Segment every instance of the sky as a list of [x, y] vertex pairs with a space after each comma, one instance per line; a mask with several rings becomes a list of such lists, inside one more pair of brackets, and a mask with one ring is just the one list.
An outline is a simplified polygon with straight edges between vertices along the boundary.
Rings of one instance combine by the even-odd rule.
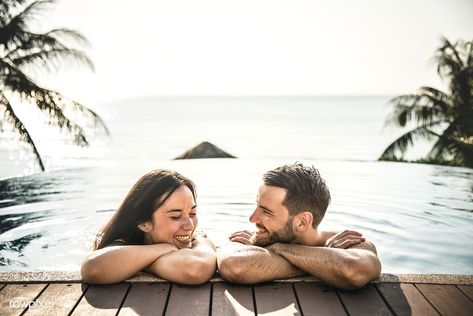
[[88, 105], [139, 96], [190, 96], [203, 95], [244, 96], [267, 95], [394, 95], [414, 92], [418, 87], [426, 85], [442, 88], [446, 85], [438, 78], [433, 57], [442, 35], [454, 42], [458, 39], [473, 40], [473, 0], [234, 0], [99, 0], [59, 0], [52, 10], [45, 12], [43, 22], [38, 28], [45, 30], [56, 27], [64, 27], [77, 30], [87, 37], [91, 45], [86, 51], [95, 63], [95, 72], [73, 66], [64, 66], [60, 72], [36, 78], [44, 85]]

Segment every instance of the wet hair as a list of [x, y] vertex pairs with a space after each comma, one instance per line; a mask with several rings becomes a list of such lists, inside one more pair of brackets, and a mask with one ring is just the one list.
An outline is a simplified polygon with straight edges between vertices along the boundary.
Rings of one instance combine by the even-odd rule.
[[294, 216], [304, 211], [308, 211], [312, 213], [313, 217], [313, 228], [317, 227], [323, 219], [327, 208], [330, 202], [330, 193], [328, 187], [323, 179], [322, 179], [318, 170], [312, 166], [306, 166], [300, 163], [295, 163], [291, 165], [284, 165], [269, 171], [263, 175], [263, 181], [265, 185], [283, 188], [287, 190], [285, 198], [282, 204], [288, 209], [290, 216]]
[[127, 194], [125, 198], [110, 220], [98, 234], [94, 243], [94, 250], [103, 248], [113, 242], [118, 241], [128, 244], [144, 244], [144, 232], [138, 228], [138, 224], [150, 221], [155, 210], [161, 206], [179, 186], [185, 185], [190, 189], [195, 201], [196, 197], [196, 192], [194, 183], [189, 179], [174, 171], [163, 169], [158, 169], [150, 172], [141, 177], [133, 186]]

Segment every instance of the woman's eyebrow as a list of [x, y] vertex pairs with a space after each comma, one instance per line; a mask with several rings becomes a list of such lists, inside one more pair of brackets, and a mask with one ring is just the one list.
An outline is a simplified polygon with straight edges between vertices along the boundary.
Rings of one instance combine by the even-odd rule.
[[[180, 208], [173, 208], [175, 209], [171, 209], [166, 212], [166, 213], [175, 212], [181, 212], [184, 210]], [[197, 207], [196, 203], [195, 205], [193, 205], [191, 209], [193, 210], [197, 208]]]

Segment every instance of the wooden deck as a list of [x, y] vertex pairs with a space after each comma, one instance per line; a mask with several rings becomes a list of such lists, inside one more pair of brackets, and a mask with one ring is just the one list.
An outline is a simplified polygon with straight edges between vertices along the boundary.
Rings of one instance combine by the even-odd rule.
[[81, 283], [77, 276], [67, 277], [48, 277], [48, 274], [13, 275], [9, 273], [0, 273], [0, 315], [193, 315], [337, 315], [473, 315], [473, 276], [431, 275], [382, 275], [379, 280], [359, 290], [353, 291], [336, 290], [313, 278], [303, 278], [279, 281], [251, 286], [240, 286], [224, 282], [218, 277], [205, 284], [198, 286], [186, 286], [170, 283], [147, 276], [134, 278], [127, 282], [112, 285], [100, 286]]

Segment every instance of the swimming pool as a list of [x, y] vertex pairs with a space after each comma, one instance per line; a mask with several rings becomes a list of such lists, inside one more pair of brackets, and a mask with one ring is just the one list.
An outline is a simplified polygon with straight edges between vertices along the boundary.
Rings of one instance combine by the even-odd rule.
[[[378, 136], [384, 113], [382, 101], [378, 99], [365, 100], [368, 114], [352, 110], [343, 117], [327, 115], [328, 107], [298, 106], [298, 100], [285, 100], [286, 104], [278, 103], [280, 113], [271, 117], [262, 116], [269, 108], [247, 106], [246, 111], [238, 111], [237, 104], [215, 112], [215, 100], [198, 110], [189, 109], [188, 117], [174, 122], [159, 118], [180, 114], [185, 107], [147, 107], [136, 119], [118, 106], [110, 106], [108, 115], [119, 113], [108, 120], [114, 139], [106, 153], [80, 164], [80, 159], [55, 171], [0, 180], [0, 271], [27, 270], [78, 270], [82, 259], [90, 249], [95, 234], [118, 206], [130, 187], [142, 175], [153, 168], [172, 168], [191, 178], [197, 184], [200, 227], [222, 248], [229, 234], [237, 229], [252, 228], [247, 218], [253, 210], [261, 174], [281, 164], [299, 161], [315, 165], [326, 180], [332, 193], [332, 201], [322, 225], [326, 229], [340, 230], [348, 228], [360, 231], [377, 246], [384, 272], [403, 273], [448, 273], [473, 274], [473, 169], [374, 161], [386, 136]], [[190, 144], [194, 145], [202, 140], [209, 140], [241, 158], [174, 161], [170, 159]], [[329, 100], [335, 114], [361, 101]], [[192, 116], [201, 113], [199, 124]], [[155, 120], [141, 120], [146, 116], [154, 116]], [[119, 128], [128, 120], [127, 129]], [[211, 118], [204, 116], [211, 112], [215, 115]], [[205, 132], [200, 130], [213, 123]], [[141, 124], [144, 131], [136, 132]], [[286, 118], [287, 107], [292, 109]], [[181, 101], [196, 104], [193, 100]]]

